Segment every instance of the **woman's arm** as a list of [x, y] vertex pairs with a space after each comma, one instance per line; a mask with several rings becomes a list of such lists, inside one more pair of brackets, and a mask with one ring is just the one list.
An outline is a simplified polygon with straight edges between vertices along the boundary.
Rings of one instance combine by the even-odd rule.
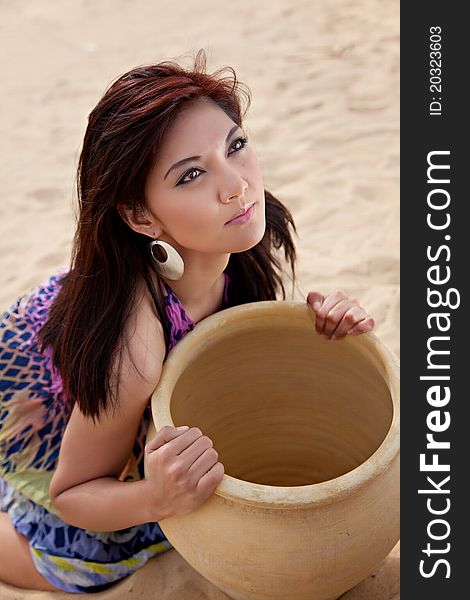
[[64, 521], [81, 528], [93, 531], [114, 531], [150, 521], [157, 521], [179, 514], [186, 514], [194, 510], [210, 496], [223, 478], [224, 469], [210, 439], [196, 427], [182, 429], [164, 426], [145, 447], [148, 478], [138, 482], [123, 482], [118, 480], [130, 456], [143, 412], [160, 378], [165, 352], [163, 330], [149, 303], [141, 302], [131, 331], [127, 331], [129, 341], [125, 348], [120, 373], [116, 407], [100, 417], [98, 422], [84, 416], [78, 406], [74, 407], [62, 441], [58, 465], [50, 486], [49, 495], [60, 516]]
[[130, 482], [119, 481], [119, 467], [125, 465], [132, 449], [132, 438], [136, 430], [133, 426], [134, 415], [129, 411], [119, 419], [106, 417], [97, 426], [82, 415], [79, 410], [75, 407], [63, 442], [58, 467], [52, 480], [49, 492], [52, 501], [61, 519], [75, 526], [94, 531], [114, 531], [150, 521], [157, 521], [169, 516], [163, 504], [159, 506], [148, 487], [148, 481]]
[[142, 300], [139, 304], [134, 319], [125, 330], [129, 341], [123, 352], [116, 408], [104, 414], [96, 422], [85, 416], [75, 404], [62, 441], [58, 465], [50, 486], [49, 495], [61, 518], [72, 525], [93, 531], [113, 531], [150, 521], [157, 521], [169, 515], [166, 507], [158, 505], [147, 481], [131, 482], [122, 482], [118, 479], [129, 459], [141, 419], [150, 397], [159, 381], [165, 353], [163, 331], [148, 302]]

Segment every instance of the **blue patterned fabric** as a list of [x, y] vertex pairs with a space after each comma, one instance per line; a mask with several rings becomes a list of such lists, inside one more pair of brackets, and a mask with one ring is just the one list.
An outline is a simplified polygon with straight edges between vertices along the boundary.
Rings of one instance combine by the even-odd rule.
[[[115, 532], [92, 532], [66, 524], [57, 515], [48, 497], [49, 484], [57, 463], [61, 440], [71, 413], [71, 407], [64, 393], [61, 378], [52, 365], [50, 349], [39, 353], [37, 334], [47, 318], [48, 312], [60, 289], [60, 281], [66, 271], [61, 271], [36, 288], [20, 297], [10, 310], [3, 313], [0, 324], [0, 509], [8, 514], [15, 528], [29, 540], [32, 556], [38, 570], [50, 583], [67, 592], [92, 592], [104, 589], [143, 566], [149, 558], [169, 549], [171, 545], [157, 523], [148, 523]], [[195, 326], [169, 285], [164, 283], [164, 305], [170, 328], [168, 351]], [[146, 433], [151, 416], [149, 406], [143, 416], [124, 480], [132, 482], [143, 477], [143, 457]], [[229, 277], [225, 273], [223, 308], [228, 306]]]
[[[187, 314], [176, 296], [166, 282], [163, 282], [165, 291], [164, 300], [164, 304], [170, 328], [170, 339], [168, 351], [190, 331], [195, 328], [195, 324]], [[230, 278], [228, 274], [224, 272], [225, 283], [223, 296], [222, 309], [228, 307], [229, 303], [229, 298]]]
[[100, 591], [144, 565], [148, 559], [171, 548], [158, 523], [149, 523], [114, 532], [90, 532], [65, 523], [58, 517], [24, 496], [5, 481], [0, 479], [2, 483], [1, 510], [7, 512], [17, 531], [28, 538], [34, 563], [39, 572], [51, 583], [60, 589], [72, 593]]

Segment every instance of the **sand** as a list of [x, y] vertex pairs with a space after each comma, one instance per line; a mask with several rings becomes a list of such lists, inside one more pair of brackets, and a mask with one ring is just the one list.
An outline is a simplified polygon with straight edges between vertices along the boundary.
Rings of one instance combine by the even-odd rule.
[[[310, 289], [327, 293], [339, 288], [360, 301], [377, 322], [375, 332], [399, 355], [399, 9], [398, 0], [239, 0], [235, 3], [208, 0], [189, 0], [171, 5], [163, 0], [138, 1], [114, 0], [62, 2], [58, 0], [28, 0], [0, 4], [2, 70], [0, 176], [3, 197], [0, 206], [0, 253], [1, 271], [0, 308], [7, 308], [17, 296], [68, 263], [74, 224], [74, 174], [87, 116], [110, 81], [134, 65], [192, 55], [200, 46], [206, 49], [210, 70], [230, 64], [252, 91], [253, 101], [246, 122], [263, 167], [266, 187], [291, 209], [298, 227], [299, 285], [294, 297], [303, 301]], [[172, 600], [219, 599], [227, 597], [193, 570], [175, 551], [171, 549], [115, 588], [96, 597]], [[377, 571], [343, 598], [349, 600], [398, 599], [398, 545]], [[18, 591], [0, 584], [0, 599], [51, 598], [47, 593]]]

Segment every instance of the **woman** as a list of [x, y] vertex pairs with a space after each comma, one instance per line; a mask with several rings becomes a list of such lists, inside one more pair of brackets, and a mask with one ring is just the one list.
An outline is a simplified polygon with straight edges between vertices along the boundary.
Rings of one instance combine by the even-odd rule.
[[[279, 249], [290, 266], [295, 281], [294, 223], [289, 211], [264, 188], [260, 164], [243, 128], [242, 97], [250, 104], [250, 95], [231, 68], [207, 75], [204, 51], [198, 51], [193, 70], [168, 62], [134, 69], [113, 82], [90, 115], [78, 168], [79, 217], [70, 270], [60, 273], [24, 296], [3, 316], [0, 333], [0, 480], [3, 512], [0, 516], [0, 580], [19, 587], [86, 592], [101, 590], [142, 566], [149, 558], [171, 547], [158, 525], [158, 520], [194, 510], [212, 494], [225, 473], [210, 439], [195, 427], [163, 428], [143, 450], [149, 418], [149, 399], [158, 382], [167, 352], [202, 319], [226, 307], [247, 302], [285, 298]], [[311, 291], [306, 299], [316, 312], [316, 331], [330, 339], [368, 331], [375, 323], [356, 302], [338, 291], [326, 297]], [[143, 478], [144, 454], [149, 476]]]

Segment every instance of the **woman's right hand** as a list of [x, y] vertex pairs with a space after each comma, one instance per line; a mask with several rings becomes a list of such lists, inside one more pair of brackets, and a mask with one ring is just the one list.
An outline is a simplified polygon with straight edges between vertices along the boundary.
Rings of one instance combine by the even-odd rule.
[[166, 518], [190, 513], [207, 500], [222, 480], [224, 473], [224, 465], [218, 461], [218, 454], [213, 447], [213, 442], [196, 427], [177, 428], [166, 426], [157, 432], [153, 439], [149, 441], [145, 448], [145, 455], [148, 487], [151, 496], [150, 501], [159, 515], [164, 514]]

